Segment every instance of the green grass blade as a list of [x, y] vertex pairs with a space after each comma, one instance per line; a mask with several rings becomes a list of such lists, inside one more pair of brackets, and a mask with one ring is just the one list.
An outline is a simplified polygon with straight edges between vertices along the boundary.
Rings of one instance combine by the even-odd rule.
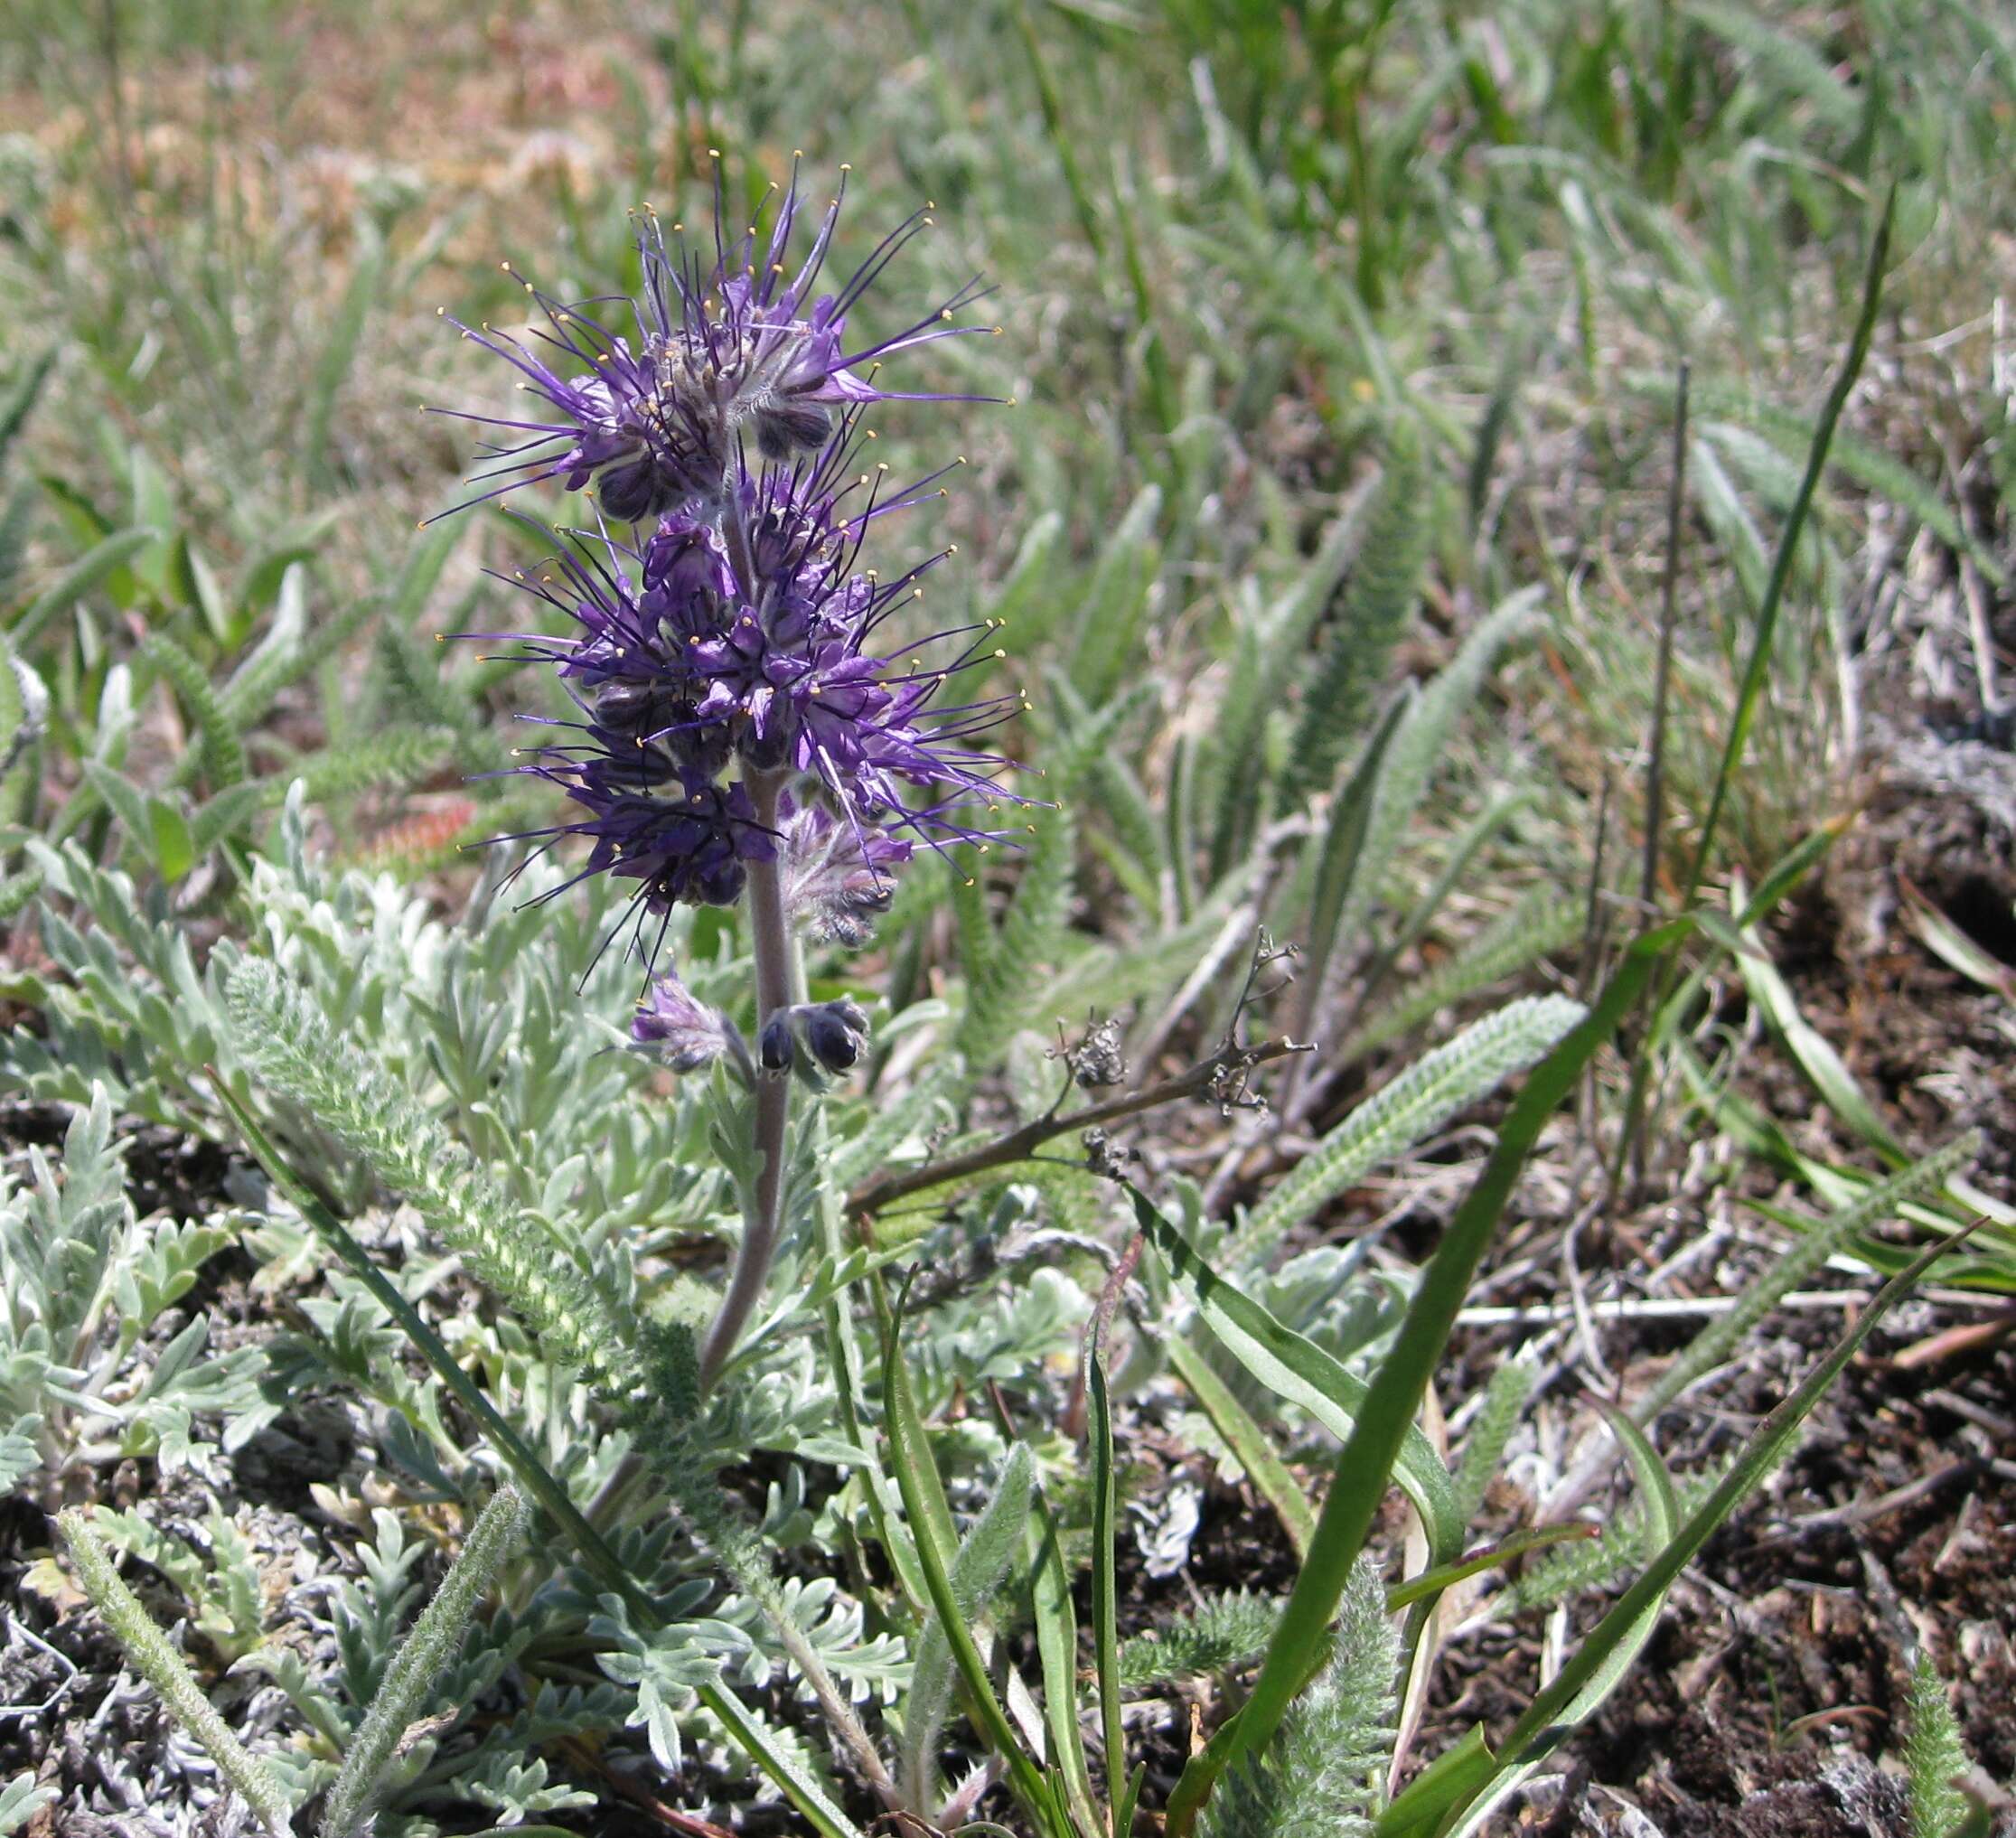
[[1105, 1838], [1107, 1824], [1096, 1806], [1078, 1713], [1078, 1655], [1077, 1625], [1068, 1568], [1064, 1564], [1057, 1524], [1039, 1488], [1035, 1492], [1029, 1532], [1032, 1608], [1044, 1683], [1046, 1720], [1052, 1750], [1051, 1762], [1062, 1773], [1066, 1800], [1084, 1838]]
[[1196, 1347], [1180, 1336], [1171, 1336], [1165, 1344], [1173, 1367], [1192, 1393], [1215, 1430], [1239, 1461], [1258, 1491], [1280, 1518], [1299, 1560], [1306, 1557], [1315, 1529], [1315, 1516], [1306, 1494], [1263, 1430]]
[[[1204, 1322], [1234, 1357], [1275, 1394], [1307, 1411], [1342, 1441], [1350, 1439], [1361, 1417], [1370, 1388], [1320, 1347], [1279, 1321], [1266, 1308], [1214, 1272], [1176, 1227], [1137, 1188], [1129, 1188], [1138, 1222], [1180, 1288], [1193, 1299]], [[1396, 1481], [1423, 1516], [1436, 1562], [1450, 1561], [1460, 1549], [1464, 1528], [1457, 1514], [1452, 1478], [1425, 1437], [1409, 1417], [1395, 1456], [1390, 1463]]]
[[1595, 1007], [1527, 1079], [1504, 1126], [1496, 1149], [1443, 1234], [1442, 1243], [1421, 1278], [1392, 1350], [1374, 1377], [1335, 1473], [1308, 1561], [1299, 1572], [1286, 1614], [1244, 1708], [1186, 1768], [1167, 1809], [1171, 1838], [1186, 1838], [1211, 1786], [1224, 1770], [1263, 1749], [1320, 1658], [1327, 1625], [1379, 1509], [1418, 1410], [1477, 1267], [1540, 1132], [1672, 948], [1691, 927], [1682, 922], [1644, 934], [1631, 945]]
[[1797, 547], [1827, 455], [1834, 429], [1869, 352], [1888, 258], [1896, 193], [1894, 187], [1886, 199], [1869, 254], [1861, 308], [1847, 352], [1817, 424], [1797, 492], [1786, 516], [1766, 587], [1736, 706], [1689, 874], [1683, 905], [1691, 906], [1705, 875], [1729, 788], [1746, 750], [1769, 672], [1777, 619]]
[[1638, 1579], [1594, 1628], [1554, 1680], [1537, 1695], [1506, 1740], [1503, 1753], [1517, 1761], [1542, 1759], [1572, 1727], [1573, 1706], [1608, 1665], [1614, 1652], [1662, 1602], [1669, 1588], [1732, 1511], [1758, 1486], [1787, 1449], [1803, 1421], [1880, 1321], [1950, 1247], [1944, 1243], [1929, 1248], [1882, 1288], [1824, 1358], [1754, 1432], [1733, 1467], [1704, 1504], [1664, 1546]]
[[[1095, 1657], [1108, 1789], [1119, 1799], [1118, 1786], [1126, 1777], [1126, 1749], [1122, 1719], [1117, 1622], [1116, 1533], [1117, 1494], [1111, 1405], [1103, 1366], [1095, 1338], [1087, 1355], [1087, 1372], [1092, 1472], [1092, 1590]], [[1124, 1831], [1130, 1826], [1116, 1815], [1116, 1830]]]
[[966, 1618], [961, 1614], [950, 1574], [950, 1517], [898, 1344], [901, 1308], [891, 1310], [883, 1337], [883, 1376], [892, 1468], [913, 1532], [928, 1593], [969, 1695], [969, 1708], [981, 1734], [1005, 1764], [1011, 1785], [1027, 1810], [1040, 1821], [1054, 1817], [1055, 1801], [1048, 1782], [1025, 1751], [999, 1700]]

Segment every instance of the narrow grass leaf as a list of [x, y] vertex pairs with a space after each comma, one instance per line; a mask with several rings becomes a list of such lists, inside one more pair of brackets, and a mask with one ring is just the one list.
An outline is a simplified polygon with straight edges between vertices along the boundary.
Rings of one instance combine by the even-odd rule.
[[948, 1513], [899, 1346], [901, 1306], [890, 1311], [883, 1338], [883, 1374], [891, 1464], [914, 1533], [927, 1591], [968, 1693], [969, 1707], [980, 1731], [1005, 1765], [1012, 1786], [1027, 1810], [1039, 1820], [1055, 1812], [1055, 1803], [1048, 1782], [1024, 1749], [997, 1696], [968, 1622], [961, 1613], [949, 1571], [953, 1551]]
[[1315, 1516], [1306, 1494], [1274, 1448], [1266, 1432], [1191, 1343], [1178, 1334], [1165, 1342], [1171, 1364], [1258, 1491], [1280, 1521], [1299, 1560], [1306, 1556], [1315, 1528]]
[[1595, 1007], [1526, 1080], [1490, 1158], [1447, 1228], [1435, 1256], [1422, 1275], [1394, 1345], [1375, 1376], [1338, 1461], [1308, 1560], [1299, 1575], [1287, 1614], [1244, 1707], [1187, 1766], [1169, 1805], [1169, 1828], [1175, 1838], [1185, 1838], [1218, 1776], [1265, 1747], [1315, 1665], [1329, 1619], [1378, 1512], [1421, 1402], [1478, 1265], [1541, 1130], [1633, 1004], [1668, 950], [1691, 928], [1681, 922], [1642, 935], [1631, 944]]
[[[1366, 1403], [1369, 1387], [1324, 1350], [1280, 1322], [1263, 1307], [1213, 1271], [1172, 1223], [1137, 1189], [1129, 1188], [1138, 1223], [1210, 1330], [1239, 1362], [1273, 1393], [1306, 1411], [1340, 1440], [1349, 1440]], [[1448, 1470], [1409, 1416], [1392, 1464], [1394, 1479], [1421, 1514], [1437, 1562], [1451, 1561], [1460, 1549], [1463, 1533]]]
[[[1732, 1511], [1755, 1490], [1788, 1449], [1805, 1419], [1889, 1310], [1909, 1292], [1949, 1247], [1931, 1246], [1876, 1294], [1852, 1327], [1790, 1395], [1774, 1410], [1746, 1443], [1740, 1456], [1704, 1505], [1677, 1531], [1519, 1719], [1502, 1750], [1512, 1765], [1542, 1760], [1575, 1725], [1574, 1705], [1610, 1665], [1617, 1648], [1634, 1636], [1649, 1614], [1655, 1614], [1673, 1583]], [[1449, 1838], [1477, 1827], [1450, 1824]]]

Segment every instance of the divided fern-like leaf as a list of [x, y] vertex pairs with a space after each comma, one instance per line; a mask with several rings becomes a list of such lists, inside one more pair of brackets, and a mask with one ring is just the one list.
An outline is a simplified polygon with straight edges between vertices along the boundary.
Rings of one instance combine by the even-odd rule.
[[1244, 1665], [1257, 1660], [1276, 1631], [1283, 1604], [1280, 1599], [1242, 1589], [1207, 1595], [1195, 1610], [1150, 1633], [1134, 1636], [1121, 1644], [1119, 1659], [1121, 1685], [1138, 1688], [1174, 1683]]
[[1489, 1484], [1500, 1468], [1507, 1442], [1539, 1375], [1539, 1367], [1528, 1359], [1507, 1358], [1496, 1368], [1487, 1384], [1484, 1400], [1464, 1441], [1459, 1464], [1453, 1477], [1458, 1515], [1466, 1525], [1475, 1519]]
[[1399, 1156], [1511, 1074], [1536, 1064], [1585, 1014], [1581, 1004], [1559, 995], [1519, 999], [1482, 1019], [1399, 1074], [1331, 1130], [1252, 1213], [1234, 1241], [1236, 1255], [1248, 1265], [1266, 1256], [1284, 1233], [1379, 1165]]
[[213, 792], [238, 784], [246, 776], [247, 764], [241, 735], [225, 709], [202, 665], [171, 636], [164, 633], [152, 635], [139, 653], [141, 660], [168, 680], [199, 735], [203, 772]]
[[1064, 938], [1072, 898], [1076, 831], [1074, 820], [1067, 810], [1060, 808], [1040, 812], [1018, 882], [985, 960], [967, 971], [967, 1008], [957, 1036], [958, 1050], [975, 1072], [993, 1066], [1020, 1027], [1041, 1024], [1034, 995], [1047, 975], [1057, 968], [1056, 956]]
[[1325, 632], [1323, 652], [1307, 690], [1284, 790], [1290, 802], [1329, 783], [1339, 763], [1358, 739], [1383, 683], [1392, 654], [1416, 603], [1429, 553], [1430, 529], [1425, 497], [1426, 474], [1418, 431], [1410, 420], [1396, 420], [1389, 438], [1386, 464], [1364, 543]]
[[[1616, 1582], [1644, 1563], [1649, 1555], [1646, 1514], [1635, 1504], [1607, 1521], [1598, 1538], [1562, 1545], [1530, 1565], [1495, 1599], [1507, 1610], [1544, 1609], [1579, 1594]], [[1713, 1493], [1736, 1458], [1733, 1452], [1697, 1474], [1674, 1478], [1674, 1487], [1678, 1514], [1683, 1519], [1693, 1514]]]
[[319, 801], [348, 796], [379, 786], [412, 784], [428, 776], [453, 756], [457, 736], [446, 728], [422, 727], [394, 727], [349, 746], [329, 749], [305, 757], [270, 781], [284, 793], [286, 783], [297, 777], [305, 780], [309, 799]]
[[64, 1540], [84, 1590], [114, 1633], [133, 1668], [155, 1688], [180, 1726], [202, 1747], [219, 1770], [276, 1838], [292, 1838], [291, 1803], [271, 1768], [246, 1749], [205, 1697], [183, 1657], [120, 1577], [112, 1557], [86, 1513], [71, 1507], [59, 1517]]
[[1786, 1294], [1814, 1275], [1851, 1239], [1893, 1216], [1903, 1205], [1923, 1194], [1938, 1191], [1975, 1160], [1982, 1142], [1978, 1133], [1971, 1131], [1874, 1186], [1848, 1205], [1810, 1226], [1759, 1279], [1745, 1286], [1729, 1311], [1714, 1318], [1676, 1358], [1631, 1411], [1635, 1421], [1647, 1425], [1695, 1381], [1724, 1361]]
[[1361, 1026], [1338, 1049], [1338, 1062], [1349, 1063], [1404, 1035], [1442, 1009], [1508, 978], [1580, 937], [1585, 924], [1584, 906], [1549, 887], [1534, 888], [1423, 976], [1417, 979]]
[[328, 1796], [319, 1838], [352, 1838], [362, 1828], [385, 1776], [409, 1726], [423, 1715], [434, 1683], [458, 1649], [469, 1620], [519, 1536], [526, 1518], [526, 1502], [513, 1486], [501, 1486], [480, 1513], [458, 1557], [391, 1662], [365, 1717], [351, 1740], [339, 1777]]
[[644, 1383], [643, 1364], [609, 1304], [553, 1242], [522, 1214], [433, 1119], [425, 1114], [376, 1063], [333, 1032], [307, 996], [263, 960], [246, 958], [232, 968], [225, 986], [235, 1044], [247, 1063], [367, 1163], [387, 1186], [406, 1196], [439, 1235], [462, 1255], [473, 1273], [495, 1290], [520, 1314], [555, 1362], [580, 1373], [596, 1390], [628, 1407]]
[[1921, 1653], [1915, 1666], [1907, 1702], [1907, 1732], [1904, 1752], [1908, 1777], [1910, 1838], [1954, 1838], [1968, 1814], [1968, 1801], [1953, 1783], [1968, 1770], [1968, 1760], [1945, 1687], [1928, 1656]]
[[1358, 1559], [1339, 1606], [1332, 1659], [1300, 1697], [1265, 1750], [1251, 1763], [1218, 1783], [1196, 1826], [1201, 1838], [1299, 1838], [1321, 1832], [1327, 1838], [1369, 1838], [1395, 1734], [1399, 1647], [1378, 1572], [1368, 1559]]

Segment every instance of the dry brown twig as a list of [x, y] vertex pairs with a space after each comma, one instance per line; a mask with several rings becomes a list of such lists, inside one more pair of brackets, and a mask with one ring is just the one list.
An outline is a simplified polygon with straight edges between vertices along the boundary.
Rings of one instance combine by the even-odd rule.
[[1233, 1110], [1263, 1108], [1266, 1102], [1251, 1092], [1250, 1076], [1261, 1064], [1313, 1050], [1313, 1045], [1282, 1037], [1254, 1042], [1241, 1041], [1239, 1030], [1261, 971], [1288, 953], [1275, 948], [1263, 932], [1225, 1036], [1210, 1055], [1177, 1074], [1081, 1110], [1067, 1112], [1063, 1109], [1076, 1082], [1068, 1074], [1053, 1104], [1039, 1116], [973, 1149], [896, 1174], [874, 1177], [856, 1186], [847, 1198], [849, 1214], [864, 1222], [905, 1197], [1031, 1158], [1042, 1146], [1064, 1133], [1092, 1130], [1185, 1099], [1205, 1095], [1228, 1115]]

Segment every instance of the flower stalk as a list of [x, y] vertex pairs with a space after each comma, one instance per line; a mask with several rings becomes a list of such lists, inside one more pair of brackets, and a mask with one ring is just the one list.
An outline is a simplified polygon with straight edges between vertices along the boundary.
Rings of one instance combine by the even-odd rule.
[[[781, 1232], [791, 1087], [790, 1071], [759, 1067], [755, 1074], [755, 1142], [763, 1162], [748, 1196], [742, 1238], [726, 1292], [703, 1342], [699, 1372], [703, 1392], [710, 1388], [734, 1350], [764, 1291]], [[745, 889], [755, 967], [758, 1039], [791, 1005], [794, 951], [785, 907], [780, 864], [774, 859], [751, 863]], [[747, 780], [755, 822], [774, 830], [784, 774], [753, 773]]]

